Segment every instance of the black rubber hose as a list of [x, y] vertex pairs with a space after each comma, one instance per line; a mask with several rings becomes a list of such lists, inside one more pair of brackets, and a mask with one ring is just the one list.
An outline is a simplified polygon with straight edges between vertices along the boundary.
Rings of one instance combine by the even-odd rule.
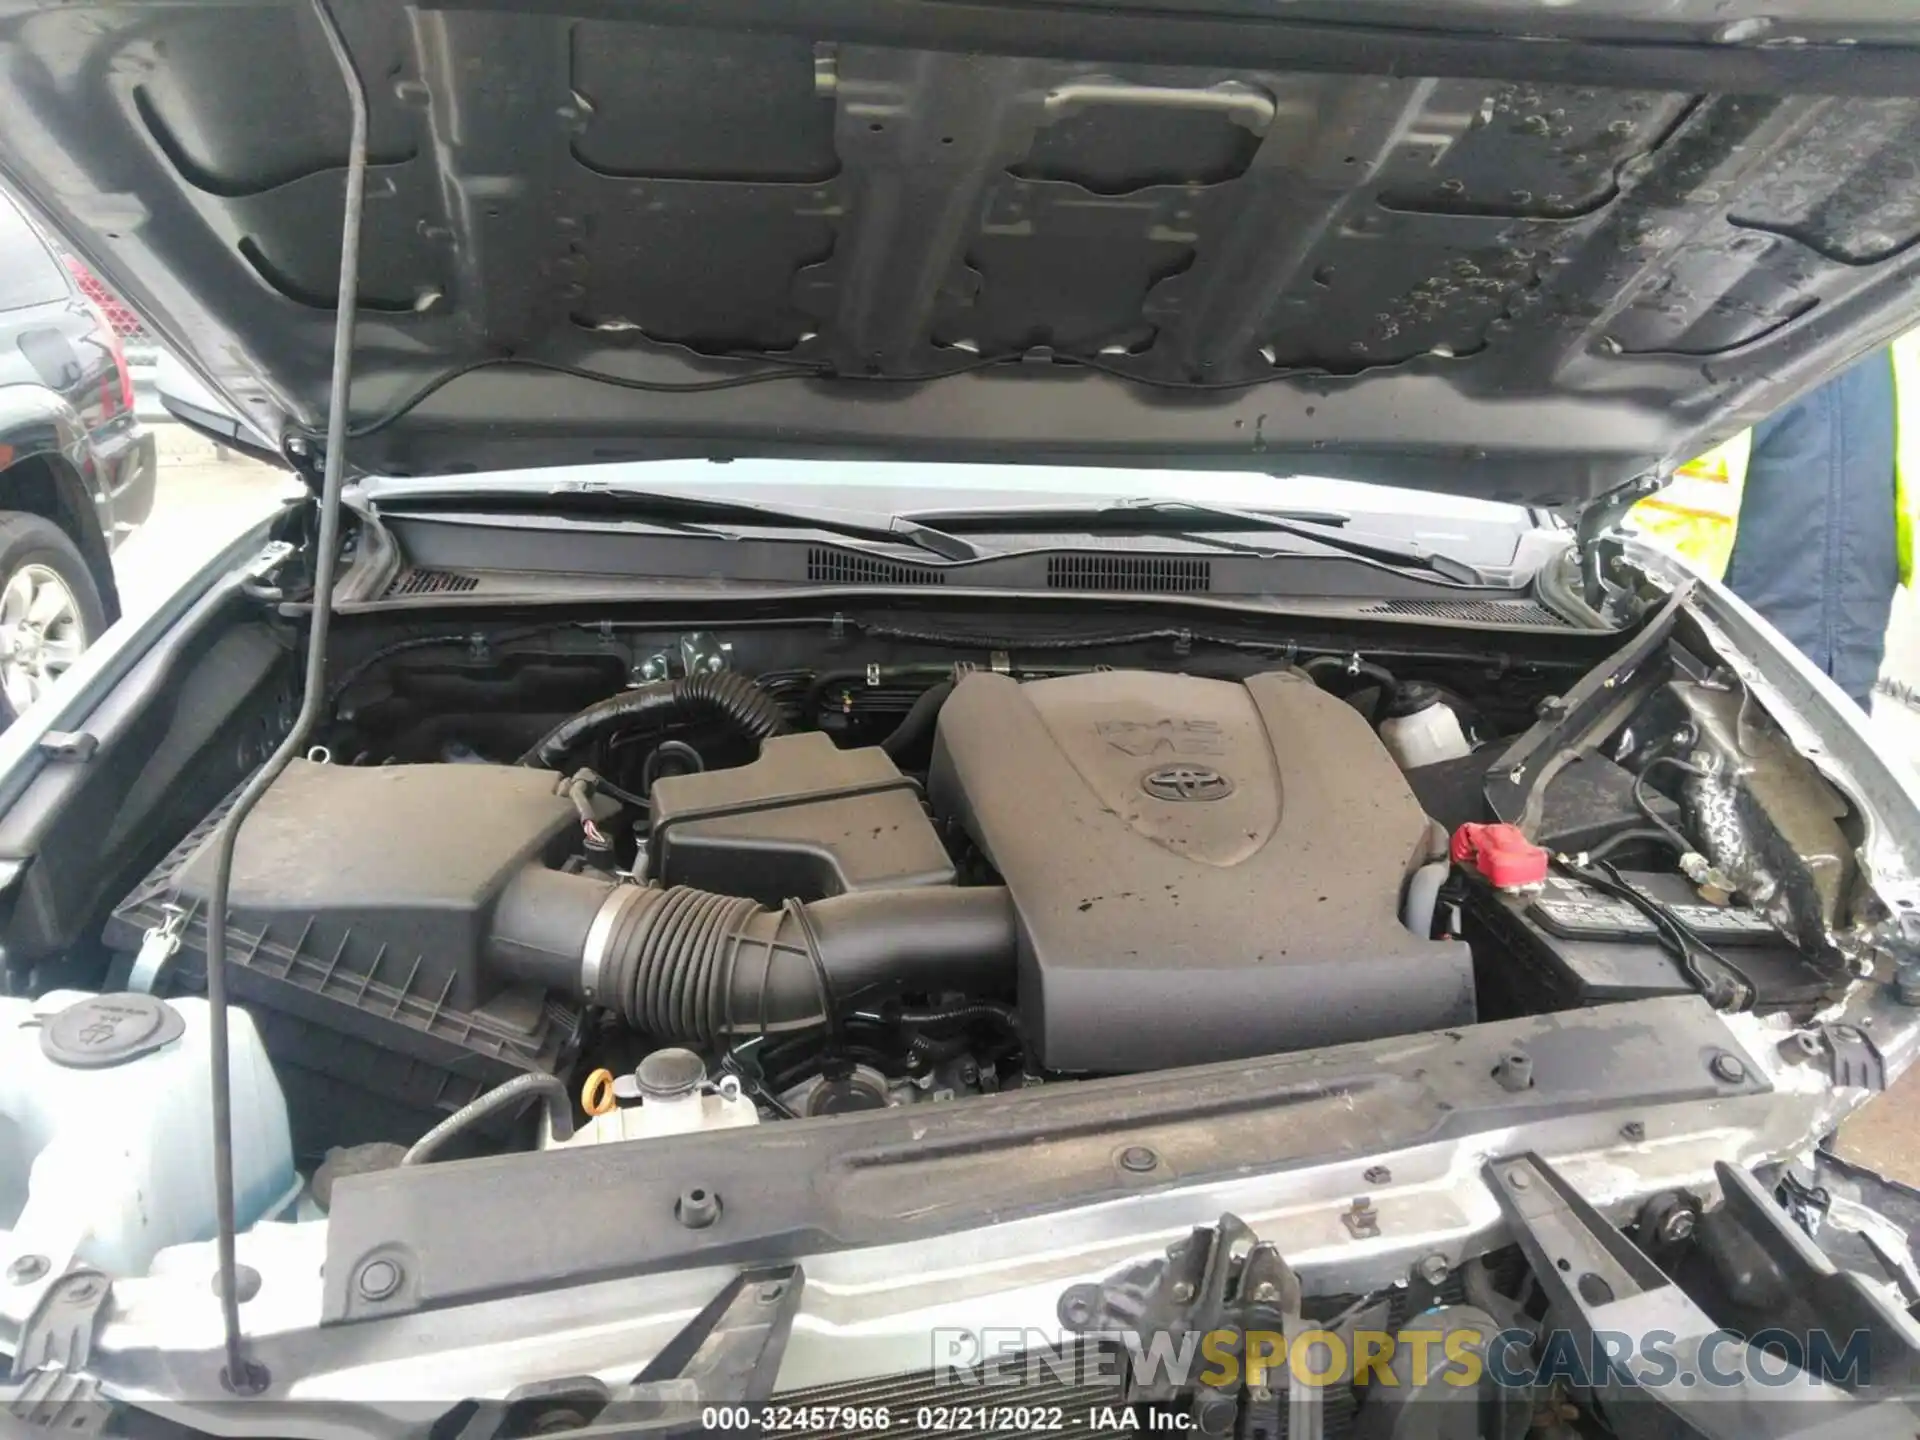
[[1008, 1005], [990, 1000], [973, 1000], [922, 1010], [901, 1010], [895, 1018], [908, 1030], [907, 1042], [909, 1053], [916, 1059], [929, 1064], [941, 1062], [967, 1052], [973, 1043], [965, 1034], [936, 1038], [923, 1033], [925, 1027], [987, 1021], [999, 1026], [1017, 1042], [1021, 1039], [1021, 1029], [1017, 1010]]
[[1300, 667], [1320, 683], [1322, 671], [1374, 682], [1383, 689], [1382, 710], [1390, 704], [1399, 687], [1399, 682], [1392, 672], [1374, 662], [1324, 655], [1305, 660]]
[[930, 1065], [952, 1059], [968, 1052], [971, 1042], [967, 1036], [961, 1035], [937, 1039], [916, 1031], [909, 1033], [907, 1041], [908, 1053], [917, 1061]]
[[984, 996], [1011, 991], [1017, 934], [1010, 899], [1003, 887], [928, 886], [856, 893], [769, 909], [749, 899], [682, 887], [660, 890], [553, 871], [534, 864], [511, 883], [496, 909], [487, 952], [497, 972], [578, 996], [621, 1014], [633, 1028], [663, 1039], [698, 1045], [728, 1036], [799, 1031], [828, 1023], [846, 1003], [875, 990], [952, 990]]
[[941, 708], [954, 689], [954, 681], [944, 680], [923, 691], [894, 730], [881, 743], [882, 750], [897, 763], [904, 757], [918, 756], [930, 741]]
[[747, 677], [730, 670], [653, 683], [618, 693], [580, 711], [542, 737], [518, 762], [523, 765], [565, 770], [568, 757], [583, 746], [634, 724], [700, 721], [723, 724], [742, 737], [756, 742], [788, 730], [785, 718], [777, 702]]
[[1017, 1034], [1019, 1027], [1018, 1012], [1011, 1006], [991, 1000], [971, 1000], [929, 1009], [903, 1010], [895, 1017], [900, 1023], [917, 1027], [981, 1021], [992, 1021]]
[[1612, 834], [1586, 852], [1588, 860], [1593, 861], [1607, 859], [1620, 849], [1631, 843], [1647, 842], [1658, 843], [1671, 848], [1678, 848], [1683, 855], [1688, 848], [1676, 840], [1670, 831], [1649, 826], [1622, 830]]
[[549, 1074], [530, 1072], [507, 1081], [465, 1105], [430, 1130], [405, 1152], [400, 1161], [401, 1166], [414, 1166], [425, 1162], [448, 1141], [478, 1121], [500, 1110], [516, 1106], [535, 1093], [543, 1096], [547, 1102], [554, 1139], [567, 1140], [573, 1133], [571, 1098], [563, 1082]]

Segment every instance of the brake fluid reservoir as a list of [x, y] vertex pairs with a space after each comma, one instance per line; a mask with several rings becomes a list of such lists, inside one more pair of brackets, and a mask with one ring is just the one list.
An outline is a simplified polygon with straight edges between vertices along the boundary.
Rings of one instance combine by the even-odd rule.
[[[56, 1275], [76, 1258], [115, 1276], [142, 1276], [159, 1248], [212, 1237], [216, 1227], [212, 1151], [208, 1007], [203, 999], [55, 991], [34, 1000], [0, 997], [0, 1254], [45, 1256]], [[297, 1190], [284, 1098], [250, 1016], [236, 1007], [228, 1012], [236, 1219], [243, 1228], [285, 1205]]]
[[1388, 716], [1378, 724], [1379, 738], [1403, 771], [1462, 757], [1472, 752], [1455, 712], [1441, 700], [1438, 690], [1420, 681], [1403, 683], [1393, 697]]

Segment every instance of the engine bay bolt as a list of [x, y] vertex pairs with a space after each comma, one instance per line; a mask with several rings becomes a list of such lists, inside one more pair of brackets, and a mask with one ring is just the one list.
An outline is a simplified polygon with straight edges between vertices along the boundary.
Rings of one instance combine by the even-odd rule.
[[1192, 1284], [1184, 1281], [1175, 1284], [1172, 1288], [1170, 1293], [1173, 1300], [1178, 1303], [1184, 1303], [1192, 1300], [1195, 1292]]
[[1154, 1170], [1158, 1164], [1157, 1153], [1147, 1146], [1128, 1146], [1120, 1153], [1119, 1162], [1122, 1168], [1131, 1172], [1144, 1173]]
[[1368, 1184], [1377, 1185], [1384, 1185], [1390, 1183], [1392, 1179], [1392, 1174], [1389, 1167], [1382, 1165], [1376, 1165], [1367, 1168], [1363, 1173], [1363, 1178]]
[[7, 1278], [12, 1285], [28, 1285], [44, 1277], [50, 1269], [50, 1261], [44, 1255], [28, 1254], [16, 1258], [7, 1268]]
[[1507, 1172], [1506, 1177], [1511, 1187], [1515, 1190], [1525, 1190], [1531, 1188], [1531, 1174], [1524, 1168], [1515, 1167]]
[[1437, 1287], [1444, 1284], [1452, 1270], [1446, 1255], [1435, 1253], [1426, 1256], [1416, 1263], [1415, 1271], [1419, 1278], [1430, 1286]]
[[1695, 1227], [1695, 1217], [1692, 1209], [1683, 1204], [1676, 1204], [1661, 1217], [1656, 1227], [1657, 1238], [1664, 1242], [1673, 1243], [1685, 1240], [1693, 1234]]
[[1256, 1301], [1265, 1302], [1277, 1301], [1279, 1294], [1278, 1288], [1273, 1282], [1262, 1282], [1254, 1288], [1253, 1297]]
[[1629, 1121], [1622, 1125], [1619, 1132], [1622, 1139], [1629, 1142], [1637, 1143], [1645, 1140], [1646, 1134], [1644, 1123], [1637, 1121]]
[[1797, 1031], [1780, 1041], [1778, 1049], [1782, 1059], [1789, 1063], [1809, 1063], [1817, 1061], [1823, 1056], [1823, 1045], [1818, 1035], [1809, 1031]]
[[1900, 964], [1897, 970], [1895, 979], [1896, 995], [1901, 1004], [1909, 1006], [1920, 1006], [1920, 961], [1910, 960]]
[[1743, 1082], [1747, 1076], [1747, 1070], [1743, 1062], [1736, 1056], [1728, 1052], [1722, 1051], [1715, 1053], [1710, 1062], [1710, 1071], [1715, 1078], [1725, 1083], [1736, 1084]]
[[1340, 1215], [1341, 1222], [1355, 1239], [1377, 1238], [1381, 1232], [1378, 1212], [1373, 1209], [1370, 1199], [1363, 1196], [1354, 1199], [1347, 1210]]
[[376, 1301], [391, 1297], [399, 1288], [404, 1274], [399, 1264], [387, 1259], [374, 1259], [361, 1268], [356, 1281], [357, 1291], [364, 1300]]
[[676, 1217], [683, 1226], [690, 1229], [703, 1229], [712, 1225], [721, 1213], [718, 1194], [698, 1186], [683, 1190], [676, 1204]]
[[1507, 1091], [1517, 1093], [1530, 1089], [1534, 1085], [1532, 1059], [1523, 1051], [1517, 1049], [1503, 1054], [1494, 1068], [1493, 1075], [1498, 1084]]

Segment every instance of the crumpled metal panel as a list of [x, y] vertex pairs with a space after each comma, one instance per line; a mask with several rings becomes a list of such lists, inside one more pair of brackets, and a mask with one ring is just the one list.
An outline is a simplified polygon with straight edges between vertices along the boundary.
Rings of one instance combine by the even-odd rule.
[[1849, 812], [1845, 801], [1790, 744], [1742, 688], [1680, 682], [1673, 687], [1697, 729], [1691, 760], [1704, 774], [1683, 786], [1690, 817], [1705, 854], [1777, 927], [1814, 953], [1834, 953], [1839, 932], [1846, 926], [1857, 868], [1852, 848], [1838, 822]]

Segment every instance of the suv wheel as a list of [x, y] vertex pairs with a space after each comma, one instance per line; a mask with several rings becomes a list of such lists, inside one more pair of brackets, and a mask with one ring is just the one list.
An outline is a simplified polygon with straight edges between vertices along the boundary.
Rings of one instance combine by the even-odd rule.
[[57, 525], [36, 515], [0, 511], [0, 703], [0, 720], [9, 721], [39, 699], [105, 629], [104, 607], [97, 588], [79, 551]]

